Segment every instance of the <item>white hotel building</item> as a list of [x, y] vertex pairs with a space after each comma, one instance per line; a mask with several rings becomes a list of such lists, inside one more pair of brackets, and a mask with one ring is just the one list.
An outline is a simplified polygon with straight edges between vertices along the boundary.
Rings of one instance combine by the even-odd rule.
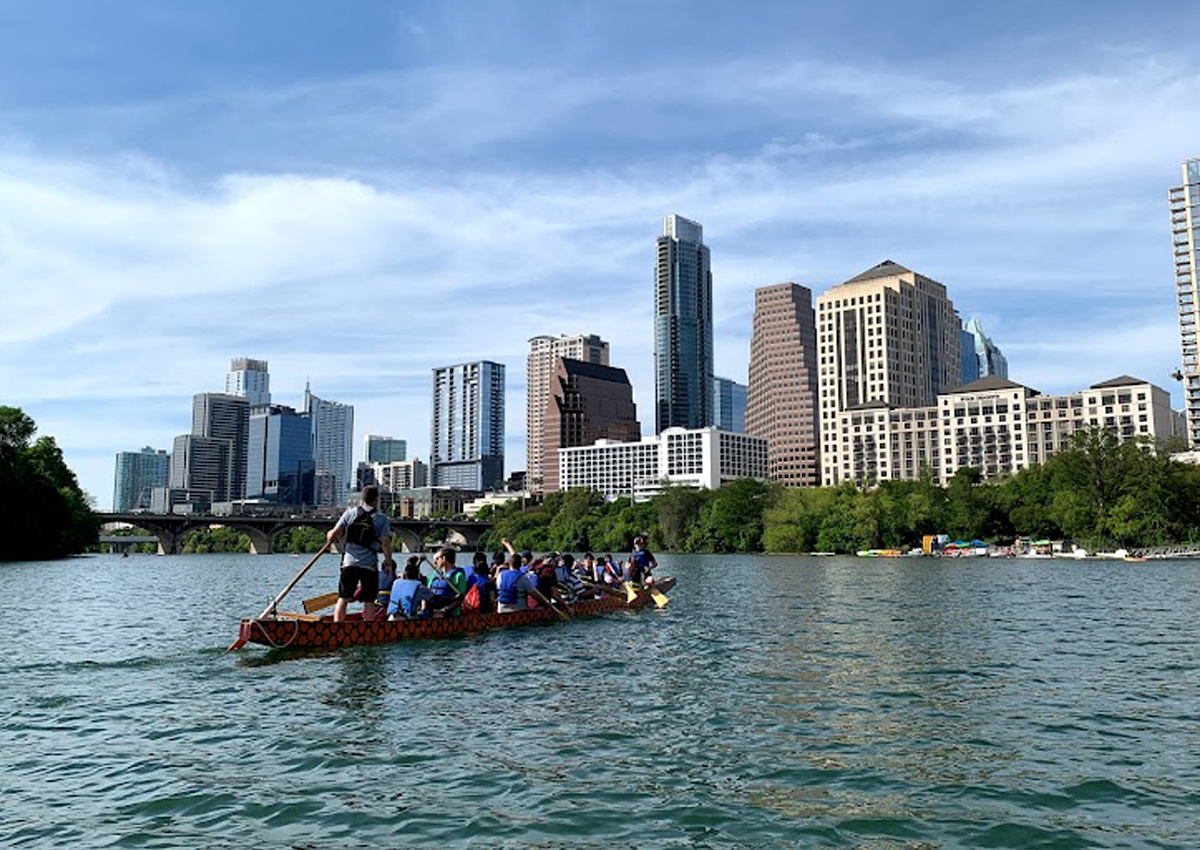
[[703, 489], [714, 489], [727, 482], [742, 478], [767, 479], [767, 441], [761, 438], [710, 427], [700, 429], [668, 428], [658, 435], [644, 437], [638, 442], [623, 442], [600, 440], [589, 446], [560, 449], [561, 490], [583, 488], [598, 491], [608, 500], [627, 496], [642, 502], [660, 493], [665, 485], [686, 486]]
[[1181, 415], [1171, 410], [1168, 392], [1136, 377], [1121, 376], [1068, 396], [1044, 396], [1030, 388], [992, 375], [938, 395], [936, 407], [893, 408], [882, 402], [870, 402], [837, 414], [841, 480], [867, 485], [886, 480], [915, 480], [926, 466], [944, 486], [960, 467], [978, 468], [985, 479], [1008, 474], [1044, 461], [1070, 445], [1072, 434], [1087, 427], [1105, 427], [1122, 441], [1138, 438], [1153, 440], [1185, 435]]

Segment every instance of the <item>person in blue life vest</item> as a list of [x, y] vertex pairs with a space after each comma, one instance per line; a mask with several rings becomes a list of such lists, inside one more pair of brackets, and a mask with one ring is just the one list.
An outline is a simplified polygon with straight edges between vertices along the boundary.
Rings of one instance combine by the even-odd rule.
[[509, 560], [498, 573], [496, 579], [496, 612], [505, 613], [527, 609], [527, 599], [530, 595], [541, 605], [549, 607], [551, 602], [538, 590], [536, 574], [531, 571], [522, 571], [523, 558], [506, 539], [502, 541], [510, 555]]
[[338, 598], [334, 612], [334, 622], [345, 621], [348, 602], [358, 593], [363, 602], [363, 620], [374, 620], [379, 585], [378, 554], [383, 553], [385, 564], [395, 567], [392, 550], [390, 526], [386, 514], [378, 510], [379, 490], [376, 485], [367, 485], [361, 492], [361, 505], [347, 509], [327, 535], [327, 541], [332, 544], [344, 539], [338, 590]]
[[435, 595], [431, 606], [435, 612], [448, 610], [461, 601], [466, 591], [467, 578], [464, 570], [455, 564], [457, 553], [453, 548], [447, 547], [442, 549], [435, 555], [433, 564], [439, 576], [431, 581], [430, 588]]
[[644, 536], [638, 535], [634, 537], [633, 546], [628, 566], [628, 580], [637, 584], [643, 584], [649, 586], [653, 584], [652, 570], [658, 566], [654, 557], [646, 547], [646, 541]]
[[401, 578], [394, 583], [391, 593], [387, 611], [390, 620], [413, 619], [429, 615], [429, 603], [433, 598], [433, 593], [424, 583], [421, 574], [419, 557], [412, 556], [408, 560]]

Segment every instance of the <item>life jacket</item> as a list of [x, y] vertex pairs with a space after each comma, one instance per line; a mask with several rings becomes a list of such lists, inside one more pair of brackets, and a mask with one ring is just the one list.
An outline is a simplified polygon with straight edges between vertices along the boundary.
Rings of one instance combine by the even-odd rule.
[[519, 583], [523, 575], [519, 570], [508, 570], [500, 571], [497, 582], [497, 599], [500, 604], [508, 606], [515, 606], [519, 604]]
[[392, 591], [392, 600], [397, 603], [397, 611], [409, 618], [414, 617], [414, 603], [417, 590], [422, 584], [421, 580], [411, 579], [401, 579], [394, 583]]
[[378, 543], [379, 538], [374, 524], [375, 510], [368, 510], [360, 506], [357, 510], [356, 518], [346, 527], [346, 542], [373, 550]]
[[450, 596], [454, 595], [458, 592], [456, 587], [451, 583], [456, 575], [465, 575], [464, 571], [461, 567], [455, 566], [446, 573], [446, 580], [440, 576], [432, 581], [430, 586], [434, 593], [440, 596]]
[[560, 565], [555, 569], [555, 573], [559, 586], [565, 590], [568, 597], [572, 600], [578, 597], [582, 591], [583, 587], [582, 582], [574, 570], [564, 565]]

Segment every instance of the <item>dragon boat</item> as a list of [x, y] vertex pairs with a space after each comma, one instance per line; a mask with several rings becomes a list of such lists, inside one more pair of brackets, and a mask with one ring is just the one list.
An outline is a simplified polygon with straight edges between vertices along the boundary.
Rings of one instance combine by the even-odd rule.
[[[457, 615], [417, 619], [364, 621], [357, 614], [340, 623], [333, 622], [332, 616], [316, 616], [279, 612], [274, 615], [242, 619], [238, 637], [231, 649], [239, 648], [249, 642], [279, 649], [335, 649], [363, 645], [377, 645], [412, 640], [450, 638], [498, 629], [558, 621], [558, 615], [548, 608], [540, 607], [504, 613], [481, 613], [477, 611], [463, 611]], [[570, 609], [573, 617], [585, 617], [617, 611], [643, 608], [652, 601], [650, 588], [642, 588], [632, 600], [613, 595], [601, 594], [599, 598], [576, 602]], [[675, 586], [675, 578], [669, 577], [655, 583], [652, 590], [664, 592]]]

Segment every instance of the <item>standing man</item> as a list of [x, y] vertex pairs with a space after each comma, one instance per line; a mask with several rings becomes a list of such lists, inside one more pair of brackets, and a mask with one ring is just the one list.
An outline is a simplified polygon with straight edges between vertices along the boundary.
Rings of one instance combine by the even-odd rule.
[[646, 541], [644, 536], [638, 534], [634, 539], [629, 565], [629, 580], [637, 584], [653, 584], [651, 573], [657, 565], [656, 559], [646, 547]]
[[326, 537], [331, 544], [345, 537], [338, 590], [338, 599], [334, 612], [334, 622], [345, 621], [347, 603], [354, 597], [356, 589], [360, 586], [364, 620], [375, 620], [376, 604], [379, 583], [377, 553], [382, 552], [385, 558], [384, 563], [394, 570], [395, 566], [392, 550], [390, 528], [387, 516], [378, 510], [379, 490], [376, 485], [367, 485], [361, 492], [362, 505], [346, 510]]

